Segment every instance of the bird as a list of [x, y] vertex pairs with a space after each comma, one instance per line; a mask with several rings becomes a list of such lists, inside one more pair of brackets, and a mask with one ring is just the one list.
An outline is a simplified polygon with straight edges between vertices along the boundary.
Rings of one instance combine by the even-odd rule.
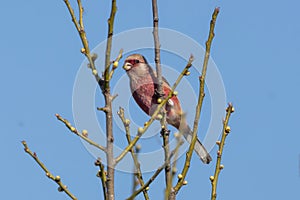
[[[158, 99], [157, 90], [158, 82], [157, 78], [156, 73], [148, 63], [146, 59], [143, 55], [139, 54], [132, 54], [127, 57], [124, 62], [123, 68], [126, 72], [129, 78], [131, 92], [133, 97], [135, 101], [138, 105], [147, 115], [152, 116], [158, 105]], [[192, 138], [192, 131], [185, 119], [179, 100], [177, 95], [173, 95], [168, 101], [165, 106], [166, 116], [166, 120], [168, 124], [174, 127], [178, 130], [181, 131], [185, 139], [191, 144]], [[194, 150], [200, 158], [204, 164], [209, 164], [212, 159], [207, 151], [198, 138], [195, 144]], [[164, 77], [162, 77], [162, 86], [165, 97], [172, 91], [170, 85]]]

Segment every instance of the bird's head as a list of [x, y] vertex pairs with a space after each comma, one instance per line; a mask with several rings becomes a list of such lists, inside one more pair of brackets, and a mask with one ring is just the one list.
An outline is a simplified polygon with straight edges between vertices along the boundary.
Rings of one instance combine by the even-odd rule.
[[148, 64], [144, 56], [143, 56], [139, 54], [131, 54], [133, 55], [129, 55], [125, 60], [123, 67], [124, 70], [128, 71], [132, 69], [133, 68], [139, 67], [144, 64]]
[[142, 77], [148, 75], [149, 75], [149, 70], [151, 70], [145, 57], [139, 54], [133, 54], [131, 55], [130, 55], [126, 58], [124, 63], [123, 68], [127, 73], [129, 77], [135, 76]]

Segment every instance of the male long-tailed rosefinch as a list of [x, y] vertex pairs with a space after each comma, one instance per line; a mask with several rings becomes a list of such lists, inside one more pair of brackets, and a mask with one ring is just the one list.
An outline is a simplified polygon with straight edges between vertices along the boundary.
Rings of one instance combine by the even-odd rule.
[[[158, 104], [156, 91], [157, 87], [157, 79], [156, 74], [143, 56], [139, 54], [134, 54], [127, 57], [123, 67], [126, 71], [129, 77], [130, 81], [130, 86], [132, 94], [136, 102], [143, 111], [147, 114], [151, 116], [156, 109]], [[184, 138], [190, 143], [192, 139], [192, 132], [185, 119], [177, 96], [172, 96], [174, 97], [170, 98], [165, 107], [167, 118], [166, 116], [167, 123], [182, 131]], [[201, 143], [197, 137], [194, 149], [203, 162], [208, 164], [212, 160], [209, 154]], [[165, 96], [167, 96], [171, 90], [171, 88], [167, 81], [163, 77], [163, 83], [162, 85]]]

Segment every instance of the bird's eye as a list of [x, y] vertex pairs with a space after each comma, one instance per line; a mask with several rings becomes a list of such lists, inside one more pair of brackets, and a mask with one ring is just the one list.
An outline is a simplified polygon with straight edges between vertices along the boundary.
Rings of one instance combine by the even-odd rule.
[[139, 63], [141, 62], [137, 59], [129, 59], [125, 61], [129, 63], [133, 65], [134, 65], [138, 63]]

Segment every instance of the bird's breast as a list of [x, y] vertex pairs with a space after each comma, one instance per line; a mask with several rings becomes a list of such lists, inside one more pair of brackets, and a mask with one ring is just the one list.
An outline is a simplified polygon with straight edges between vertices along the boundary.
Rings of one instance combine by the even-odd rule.
[[154, 85], [151, 83], [144, 83], [138, 87], [131, 87], [133, 97], [139, 106], [146, 114], [151, 115], [152, 115], [153, 111], [156, 109], [157, 105], [154, 101]]

